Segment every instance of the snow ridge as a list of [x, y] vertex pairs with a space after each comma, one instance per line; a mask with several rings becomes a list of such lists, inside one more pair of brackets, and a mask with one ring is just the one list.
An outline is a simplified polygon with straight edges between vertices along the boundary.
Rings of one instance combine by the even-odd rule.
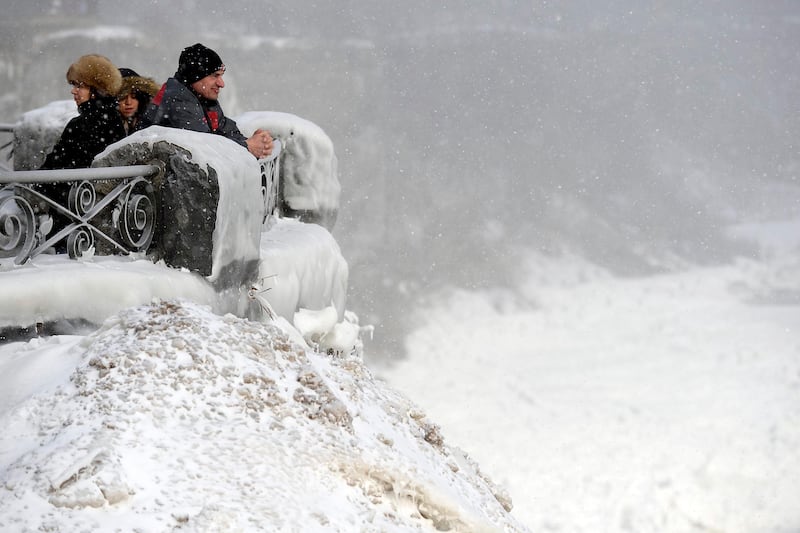
[[511, 500], [460, 450], [446, 446], [437, 426], [404, 397], [373, 378], [356, 353], [330, 357], [300, 345], [280, 327], [212, 313], [208, 308], [195, 304], [158, 300], [151, 305], [124, 310], [75, 348], [85, 351], [68, 384], [33, 397], [0, 416], [0, 425], [16, 428], [14, 438], [27, 444], [5, 470], [0, 470], [0, 529], [20, 531], [122, 531], [120, 524], [132, 524], [131, 531], [355, 531], [526, 531], [509, 515]]

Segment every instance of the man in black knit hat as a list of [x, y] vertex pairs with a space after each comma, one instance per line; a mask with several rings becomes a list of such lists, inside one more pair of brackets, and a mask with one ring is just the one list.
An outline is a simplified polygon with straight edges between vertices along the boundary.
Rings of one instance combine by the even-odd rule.
[[218, 101], [219, 92], [225, 85], [223, 78], [226, 67], [217, 53], [198, 43], [184, 49], [180, 55], [178, 68], [173, 77], [168, 79], [150, 103], [141, 117], [139, 129], [155, 125], [219, 134], [231, 139], [246, 148], [257, 158], [267, 157], [271, 152], [273, 140], [269, 132], [259, 129], [249, 138], [245, 138], [234, 121], [225, 116]]

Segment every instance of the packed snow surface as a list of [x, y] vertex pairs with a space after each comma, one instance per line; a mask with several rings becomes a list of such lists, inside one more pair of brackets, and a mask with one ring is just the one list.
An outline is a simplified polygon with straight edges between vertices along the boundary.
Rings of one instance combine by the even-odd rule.
[[534, 531], [605, 532], [670, 532], [783, 533], [800, 530], [800, 267], [795, 252], [765, 260], [740, 260], [728, 266], [701, 268], [638, 279], [617, 279], [576, 259], [559, 264], [533, 259], [521, 266], [529, 282], [518, 293], [457, 291], [440, 295], [416, 315], [419, 326], [406, 340], [409, 357], [380, 372], [386, 380], [423, 406], [453, 442], [469, 449], [478, 462], [511, 492], [515, 504], [513, 513]]
[[212, 314], [208, 308], [194, 304], [165, 301], [122, 311], [91, 336], [42, 339], [0, 346], [0, 392], [0, 531], [424, 531], [527, 531], [507, 513], [511, 499], [485, 476], [465, 453], [446, 444], [437, 426], [407, 399], [375, 379], [356, 353], [324, 355], [304, 346], [285, 321], [268, 324]]

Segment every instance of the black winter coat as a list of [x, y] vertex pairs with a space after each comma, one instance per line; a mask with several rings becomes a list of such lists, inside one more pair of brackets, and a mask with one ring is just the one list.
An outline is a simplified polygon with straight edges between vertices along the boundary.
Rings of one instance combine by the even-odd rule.
[[59, 140], [46, 158], [44, 164], [39, 168], [46, 169], [89, 168], [95, 156], [104, 150], [107, 146], [124, 138], [126, 134], [118, 110], [118, 104], [115, 97], [105, 97], [97, 96], [78, 106], [79, 115], [68, 122]]
[[226, 137], [247, 148], [247, 139], [240, 131], [235, 121], [225, 116], [219, 103], [215, 100], [209, 100], [200, 96], [175, 78], [169, 78], [158, 93], [152, 100], [140, 119], [139, 129], [145, 128], [151, 125], [158, 125], [201, 132], [215, 133]]

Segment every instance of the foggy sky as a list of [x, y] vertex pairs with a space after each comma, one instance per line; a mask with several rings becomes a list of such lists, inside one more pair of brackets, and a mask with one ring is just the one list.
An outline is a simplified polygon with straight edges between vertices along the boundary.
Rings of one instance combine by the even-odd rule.
[[[800, 3], [792, 1], [659, 1], [565, 2], [463, 1], [434, 6], [422, 1], [271, 2], [250, 0], [223, 3], [204, 0], [156, 1], [130, 10], [131, 2], [99, 2], [14, 0], [5, 10], [0, 41], [0, 76], [6, 89], [0, 100], [0, 122], [12, 122], [22, 112], [70, 96], [63, 74], [80, 54], [97, 52], [160, 81], [173, 74], [181, 48], [199, 41], [217, 50], [229, 67], [221, 100], [229, 115], [249, 110], [285, 110], [317, 123], [332, 137], [338, 155], [343, 205], [334, 234], [351, 266], [351, 304], [367, 323], [401, 322], [403, 306], [445, 282], [473, 288], [516, 284], [515, 253], [523, 246], [551, 254], [572, 250], [620, 274], [635, 275], [661, 268], [661, 257], [675, 254], [692, 263], [718, 262], [755, 251], [725, 238], [725, 228], [738, 221], [788, 216], [797, 211], [800, 45]], [[98, 26], [116, 25], [96, 40]]]

